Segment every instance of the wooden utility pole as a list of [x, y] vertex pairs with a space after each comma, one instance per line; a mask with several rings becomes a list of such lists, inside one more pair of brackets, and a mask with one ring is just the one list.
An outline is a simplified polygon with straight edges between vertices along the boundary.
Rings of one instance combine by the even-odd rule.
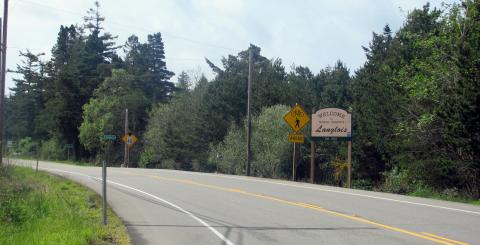
[[[123, 166], [128, 168], [128, 161], [129, 163], [128, 154], [128, 144], [125, 143], [124, 148], [124, 162]], [[124, 131], [124, 135], [128, 135], [128, 109], [125, 109], [125, 122]]]
[[351, 181], [352, 165], [351, 163], [352, 159], [351, 154], [352, 156], [352, 142], [350, 138], [347, 142], [347, 155], [348, 153], [347, 160], [348, 173], [347, 186], [349, 188], [351, 188]]
[[[314, 138], [311, 138], [310, 142], [311, 150], [310, 148], [311, 153], [310, 162], [310, 181], [311, 183], [315, 183], [315, 149], [316, 151], [315, 143], [313, 139]], [[312, 117], [315, 113], [315, 108], [312, 108]], [[312, 119], [313, 121], [313, 118]]]
[[4, 9], [3, 26], [1, 34], [2, 40], [0, 47], [1, 47], [1, 67], [0, 102], [0, 132], [2, 132], [0, 139], [0, 166], [3, 162], [3, 143], [4, 139], [3, 135], [4, 121], [4, 102], [5, 86], [6, 60], [7, 38], [8, 11], [8, 0], [4, 0]]
[[251, 107], [252, 103], [251, 99], [252, 87], [252, 70], [253, 50], [251, 46], [250, 45], [249, 52], [249, 61], [248, 70], [247, 101], [247, 156], [246, 171], [246, 175], [250, 177], [250, 168], [252, 156], [251, 147], [252, 128], [251, 117]]
[[[2, 83], [2, 77], [3, 71], [2, 73], [1, 69], [3, 62], [3, 44], [2, 38], [3, 34], [2, 30], [2, 18], [0, 18], [0, 83]], [[2, 116], [3, 114], [3, 109], [4, 99], [4, 95], [1, 95], [0, 98], [0, 112]], [[0, 166], [2, 166], [3, 162], [3, 154], [0, 150]], [[0, 120], [0, 129], [3, 132], [3, 117], [1, 117]], [[0, 136], [0, 147], [4, 146], [3, 145], [3, 134], [2, 132], [2, 136]], [[1, 88], [1, 84], [0, 86]]]

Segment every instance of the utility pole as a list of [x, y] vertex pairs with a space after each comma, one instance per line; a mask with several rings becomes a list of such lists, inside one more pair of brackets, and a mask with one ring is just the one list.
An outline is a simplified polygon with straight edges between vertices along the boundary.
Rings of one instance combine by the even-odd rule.
[[[127, 167], [128, 169], [128, 146], [126, 143], [124, 146], [124, 167]], [[125, 120], [124, 135], [128, 135], [128, 109], [125, 109]]]
[[4, 104], [5, 85], [6, 59], [7, 37], [8, 10], [8, 0], [4, 0], [4, 12], [2, 34], [1, 53], [1, 73], [0, 96], [0, 132], [2, 132], [0, 139], [0, 166], [3, 162], [3, 143], [4, 113]]
[[[315, 142], [312, 137], [310, 142], [311, 146], [310, 152], [311, 150], [310, 165], [310, 180], [312, 184], [315, 183], [315, 148], [316, 150]], [[315, 113], [315, 108], [312, 108], [312, 118]], [[313, 121], [313, 118], [312, 119]]]
[[252, 103], [251, 99], [252, 87], [252, 71], [253, 51], [252, 46], [250, 46], [249, 51], [249, 55], [248, 76], [248, 82], [247, 109], [247, 123], [248, 127], [247, 132], [247, 154], [246, 175], [250, 177], [250, 168], [252, 156], [251, 147], [252, 128], [251, 117], [251, 107]]
[[[2, 79], [1, 78], [3, 73], [1, 70], [2, 65], [3, 61], [3, 43], [2, 38], [3, 34], [2, 30], [2, 18], [0, 18], [0, 84], [2, 83]], [[3, 116], [3, 109], [4, 99], [4, 95], [0, 96], [0, 112]], [[0, 150], [0, 166], [2, 166], [3, 162], [3, 154]], [[1, 118], [0, 119], [0, 130], [3, 129], [3, 122]], [[2, 147], [3, 146], [2, 141], [3, 137], [1, 137], [0, 135], [0, 147]], [[3, 136], [3, 132], [2, 135]]]

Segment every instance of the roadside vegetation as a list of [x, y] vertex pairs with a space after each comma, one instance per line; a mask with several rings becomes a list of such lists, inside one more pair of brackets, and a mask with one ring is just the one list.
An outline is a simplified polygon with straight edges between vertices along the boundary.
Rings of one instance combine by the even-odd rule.
[[101, 199], [96, 193], [71, 181], [39, 172], [34, 172], [31, 168], [8, 166], [0, 167], [0, 244], [131, 244], [126, 228], [121, 220], [109, 209], [108, 214], [108, 224], [105, 228], [102, 224]]
[[[292, 146], [286, 141], [289, 130], [281, 117], [297, 102], [309, 113], [314, 109], [334, 107], [352, 111], [353, 131], [353, 186], [357, 188], [476, 203], [480, 199], [480, 68], [480, 1], [464, 0], [434, 10], [428, 5], [410, 12], [399, 30], [392, 30], [388, 25], [372, 34], [371, 42], [363, 47], [366, 58], [365, 64], [353, 72], [341, 61], [316, 71], [300, 65], [283, 64], [280, 58], [262, 56], [261, 47], [251, 45], [236, 54], [227, 54], [218, 65], [206, 59], [215, 77], [209, 80], [200, 72], [185, 71], [180, 73], [176, 82], [171, 81], [173, 74], [165, 62], [165, 47], [160, 33], [152, 33], [143, 41], [133, 34], [119, 47], [114, 36], [105, 31], [98, 3], [87, 14], [84, 25], [61, 26], [49, 61], [27, 51], [20, 53], [25, 61], [17, 67], [16, 87], [6, 101], [7, 136], [12, 154], [27, 155], [39, 154], [42, 159], [65, 160], [69, 148], [72, 159], [99, 164], [105, 148], [104, 134], [123, 136], [125, 109], [129, 109], [129, 128], [140, 139], [130, 152], [130, 167], [168, 168], [184, 170], [244, 174], [245, 170], [248, 55], [250, 49], [253, 53], [253, 140], [252, 173], [256, 176], [287, 179], [292, 175]], [[319, 141], [316, 152], [316, 183], [344, 186], [346, 174], [346, 143], [339, 141]], [[308, 140], [298, 147], [297, 181], [304, 181], [308, 178], [310, 146]], [[110, 158], [112, 163], [122, 163], [124, 145], [118, 141], [113, 143]], [[307, 126], [302, 132], [308, 136], [310, 130]]]

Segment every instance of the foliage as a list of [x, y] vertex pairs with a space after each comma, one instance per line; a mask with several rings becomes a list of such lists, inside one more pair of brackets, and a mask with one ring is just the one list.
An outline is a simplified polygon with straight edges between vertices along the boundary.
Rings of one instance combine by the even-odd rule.
[[62, 145], [57, 138], [53, 137], [51, 138], [42, 142], [40, 147], [39, 156], [41, 159], [54, 160], [62, 160], [67, 158], [66, 154], [67, 148], [66, 150], [65, 145]]
[[28, 243], [45, 244], [98, 244], [109, 241], [119, 244], [130, 244], [130, 240], [125, 227], [120, 219], [109, 209], [108, 214], [109, 225], [105, 227], [101, 223], [101, 199], [93, 192], [72, 182], [44, 174], [34, 173], [30, 168], [10, 167], [0, 167], [0, 244], [24, 244]]
[[200, 166], [200, 165], [205, 164], [206, 154], [208, 147], [208, 142], [204, 134], [207, 124], [212, 123], [211, 119], [203, 117], [205, 112], [202, 106], [207, 87], [206, 79], [202, 77], [193, 90], [177, 94], [168, 104], [160, 104], [153, 108], [148, 121], [149, 122], [145, 133], [145, 147], [142, 154], [143, 166], [161, 166], [163, 161], [171, 161], [175, 162], [177, 167], [183, 169], [192, 169], [192, 161], [196, 160], [200, 164], [199, 169], [208, 168], [207, 166]]
[[[129, 123], [131, 131], [135, 133], [141, 132], [145, 115], [145, 107], [149, 104], [141, 89], [135, 86], [135, 77], [129, 74], [124, 70], [112, 70], [112, 76], [108, 78], [95, 90], [94, 97], [84, 106], [83, 121], [79, 128], [80, 134], [79, 133], [80, 141], [86, 149], [95, 153], [102, 153], [106, 148], [106, 143], [103, 139], [104, 135], [109, 134], [113, 134], [119, 136], [123, 135], [124, 129], [121, 124], [117, 123], [124, 121], [125, 113], [125, 108], [129, 108]], [[114, 161], [122, 156], [112, 156], [109, 161]], [[115, 145], [118, 150], [112, 152], [121, 152], [121, 145]]]
[[20, 139], [16, 145], [14, 146], [13, 150], [16, 154], [20, 154], [22, 156], [35, 156], [37, 151], [38, 143], [39, 142], [35, 142], [31, 137], [27, 137]]
[[[283, 110], [299, 102], [308, 112], [322, 108], [337, 107], [352, 111], [353, 129], [353, 185], [362, 188], [380, 188], [390, 192], [410, 193], [426, 187], [439, 194], [446, 190], [458, 190], [459, 195], [480, 198], [480, 101], [479, 70], [480, 50], [480, 2], [472, 0], [465, 0], [457, 4], [448, 5], [442, 10], [430, 8], [429, 4], [409, 12], [404, 23], [398, 30], [392, 31], [388, 25], [379, 33], [373, 33], [371, 42], [365, 47], [366, 63], [352, 74], [341, 61], [315, 72], [304, 66], [295, 65], [287, 72], [280, 58], [262, 57], [260, 47], [252, 45], [245, 50], [223, 57], [219, 66], [206, 59], [215, 76], [211, 81], [183, 72], [179, 74], [176, 86], [170, 80], [174, 74], [166, 66], [164, 45], [161, 33], [149, 34], [143, 43], [134, 35], [130, 36], [123, 47], [123, 58], [116, 54], [115, 37], [104, 30], [98, 3], [86, 13], [84, 26], [61, 26], [49, 60], [40, 60], [41, 54], [33, 54], [27, 50], [20, 53], [24, 60], [17, 67], [16, 87], [6, 102], [7, 139], [17, 142], [24, 138], [23, 152], [28, 152], [30, 142], [42, 142], [41, 152], [43, 157], [61, 158], [63, 144], [73, 144], [75, 158], [99, 159], [106, 150], [102, 137], [105, 133], [123, 135], [124, 111], [128, 107], [130, 130], [141, 138], [130, 154], [134, 166], [168, 168], [243, 174], [245, 167], [245, 119], [247, 111], [247, 87], [250, 51], [252, 55], [251, 69], [254, 124], [253, 143], [254, 155], [252, 166], [254, 175], [286, 179], [290, 170], [286, 126], [281, 119]], [[344, 173], [342, 163], [347, 156], [343, 142], [317, 142], [317, 182], [341, 185]], [[299, 147], [297, 179], [307, 178], [310, 150], [307, 144]], [[112, 162], [120, 162], [122, 143], [114, 142]]]
[[[291, 170], [289, 163], [290, 155], [290, 143], [286, 141], [287, 136], [289, 132], [289, 127], [283, 122], [283, 116], [291, 109], [283, 105], [275, 105], [277, 106], [267, 107], [262, 110], [260, 114], [252, 119], [252, 129], [253, 133], [252, 142], [252, 148], [253, 160], [251, 164], [252, 174], [256, 176], [275, 178], [285, 178]], [[216, 170], [220, 172], [235, 174], [240, 174], [244, 173], [246, 160], [246, 140], [245, 129], [237, 127], [233, 124], [224, 140], [211, 148], [209, 156], [209, 162], [216, 166]]]
[[252, 129], [253, 133], [252, 142], [253, 155], [252, 172], [257, 176], [275, 178], [287, 178], [291, 170], [290, 162], [291, 160], [291, 144], [286, 139], [291, 130], [288, 125], [284, 122], [283, 117], [291, 108], [284, 105], [277, 105], [269, 107], [265, 107], [258, 116], [253, 117], [252, 122]]

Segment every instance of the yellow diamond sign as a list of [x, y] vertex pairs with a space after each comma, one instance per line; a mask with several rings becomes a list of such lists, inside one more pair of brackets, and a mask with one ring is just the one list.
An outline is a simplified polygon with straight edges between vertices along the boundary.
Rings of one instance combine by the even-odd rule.
[[130, 148], [136, 143], [138, 139], [134, 134], [130, 133], [127, 134], [122, 137], [122, 141], [123, 140], [125, 144], [127, 144], [129, 148]]
[[308, 115], [303, 109], [300, 105], [296, 104], [295, 107], [293, 107], [291, 111], [287, 113], [284, 117], [284, 119], [287, 123], [293, 130], [295, 132], [297, 132], [301, 130], [310, 120], [309, 116]]

